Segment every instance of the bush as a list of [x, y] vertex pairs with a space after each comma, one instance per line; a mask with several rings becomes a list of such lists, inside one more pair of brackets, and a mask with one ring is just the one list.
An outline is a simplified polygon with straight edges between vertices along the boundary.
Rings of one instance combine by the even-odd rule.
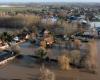
[[87, 45], [87, 52], [86, 50], [87, 54], [86, 52], [81, 61], [81, 65], [87, 69], [87, 70], [92, 71], [94, 72], [96, 69], [96, 63], [97, 51], [96, 44], [95, 40], [90, 41]]
[[10, 48], [10, 50], [17, 54], [18, 56], [20, 53], [20, 47], [17, 45], [11, 45]]
[[45, 49], [40, 47], [40, 48], [36, 50], [35, 55], [38, 56], [40, 61], [42, 61], [47, 57], [47, 53]]
[[23, 19], [20, 17], [21, 18], [17, 17], [1, 17], [0, 20], [0, 27], [5, 28], [22, 28], [24, 25], [25, 27], [24, 22], [23, 20], [25, 19]]
[[81, 60], [80, 51], [78, 50], [72, 50], [69, 55], [70, 59], [70, 63], [73, 65], [78, 66], [80, 65], [80, 58]]
[[33, 27], [31, 26], [35, 25], [39, 23], [41, 19], [40, 20], [40, 16], [38, 16], [34, 15], [36, 16], [32, 15], [23, 16], [25, 15], [18, 15], [20, 16], [6, 17], [1, 17], [0, 20], [0, 27], [5, 28], [15, 28], [20, 29], [24, 27]]
[[61, 54], [58, 58], [58, 62], [62, 70], [69, 70], [70, 68], [70, 63], [69, 65], [70, 60], [69, 57], [64, 54], [62, 56]]
[[55, 75], [53, 71], [52, 73], [52, 71], [48, 69], [43, 66], [40, 68], [40, 72], [39, 76], [40, 74], [39, 80], [55, 80]]
[[13, 36], [7, 32], [3, 32], [0, 36], [1, 40], [5, 42], [11, 42], [13, 40]]
[[76, 40], [75, 38], [74, 43], [76, 49], [80, 49], [81, 43], [81, 41], [77, 39]]

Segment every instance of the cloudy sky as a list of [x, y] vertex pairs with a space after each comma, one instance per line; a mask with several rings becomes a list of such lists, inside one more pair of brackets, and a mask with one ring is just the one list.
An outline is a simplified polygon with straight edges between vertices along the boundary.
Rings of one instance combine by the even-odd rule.
[[100, 2], [100, 0], [0, 0], [0, 3], [4, 2], [2, 3], [13, 2]]

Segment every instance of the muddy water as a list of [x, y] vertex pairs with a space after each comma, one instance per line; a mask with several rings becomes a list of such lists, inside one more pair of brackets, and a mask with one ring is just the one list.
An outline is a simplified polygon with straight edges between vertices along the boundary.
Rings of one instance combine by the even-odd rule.
[[[36, 50], [37, 46], [36, 48], [33, 44], [32, 46], [28, 41], [27, 43], [25, 43], [21, 45], [20, 44], [21, 50], [21, 54], [22, 54], [26, 55], [22, 58], [24, 59], [15, 59], [15, 60], [8, 63], [0, 67], [0, 80], [36, 80], [36, 78], [37, 78], [39, 74], [40, 64], [35, 63], [34, 61], [35, 61], [34, 59], [27, 56], [28, 55], [33, 55], [35, 50]], [[97, 59], [97, 74], [93, 74], [80, 70], [75, 69], [73, 70], [66, 71], [62, 71], [58, 68], [60, 67], [56, 67], [58, 66], [57, 64], [55, 68], [55, 65], [49, 65], [48, 68], [50, 68], [53, 72], [54, 70], [54, 72], [56, 76], [56, 80], [100, 80], [100, 52], [99, 54], [100, 50], [100, 40], [98, 40], [97, 43], [97, 50], [98, 50], [97, 54], [98, 52], [97, 56], [98, 54]], [[51, 50], [49, 49], [48, 48], [49, 56], [52, 57], [56, 58], [63, 50], [60, 48], [56, 46], [56, 48]]]
[[[40, 64], [35, 63], [33, 58], [28, 57], [27, 55], [33, 55], [35, 50], [37, 49], [32, 45], [29, 44], [31, 43], [23, 43], [25, 44], [21, 45], [21, 54], [25, 54], [26, 55], [22, 58], [24, 59], [15, 59], [14, 61], [10, 62], [9, 63], [5, 65], [0, 68], [0, 80], [36, 80], [37, 76], [38, 78], [39, 72]], [[67, 71], [62, 71], [58, 68], [60, 67], [55, 67], [55, 65], [50, 65], [49, 68], [55, 73], [57, 78], [56, 80], [100, 80], [100, 57], [99, 59], [100, 55], [99, 53], [100, 51], [100, 41], [97, 41], [98, 56], [97, 60], [98, 64], [97, 70], [97, 74], [93, 74], [79, 70], [76, 69]], [[48, 50], [50, 54], [49, 56], [55, 55], [55, 57], [57, 53], [59, 55], [61, 51], [61, 50], [58, 49], [60, 48], [57, 48], [53, 50], [48, 49]]]

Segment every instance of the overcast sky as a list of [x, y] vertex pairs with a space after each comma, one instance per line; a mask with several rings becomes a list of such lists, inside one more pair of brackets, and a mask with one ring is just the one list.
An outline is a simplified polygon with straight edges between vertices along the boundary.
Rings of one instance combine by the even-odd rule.
[[0, 0], [1, 4], [3, 1], [3, 3], [12, 2], [100, 2], [100, 0]]

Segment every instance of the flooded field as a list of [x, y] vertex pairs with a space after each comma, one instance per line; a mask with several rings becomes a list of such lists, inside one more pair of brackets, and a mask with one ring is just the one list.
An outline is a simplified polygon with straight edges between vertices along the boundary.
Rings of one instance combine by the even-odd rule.
[[[38, 75], [39, 77], [40, 72], [40, 70], [39, 72], [41, 66], [40, 64], [35, 62], [35, 60], [31, 57], [27, 55], [34, 55], [34, 51], [38, 48], [35, 46], [30, 44], [30, 42], [26, 42], [20, 45], [21, 54], [25, 55], [24, 56], [24, 57], [20, 59], [16, 59], [2, 66], [0, 66], [0, 80], [37, 80]], [[87, 72], [84, 71], [79, 69], [73, 69], [66, 71], [64, 71], [60, 70], [58, 65], [54, 63], [51, 63], [51, 66], [50, 64], [46, 64], [46, 67], [53, 71], [54, 72], [56, 76], [56, 80], [100, 80], [100, 61], [99, 63], [100, 59], [99, 57], [100, 55], [99, 53], [100, 49], [100, 40], [98, 40], [97, 43], [98, 56], [97, 61], [97, 72], [98, 73], [94, 74]], [[66, 52], [66, 50], [62, 48], [57, 45], [56, 44], [55, 48], [51, 49], [48, 49], [49, 56], [48, 54], [48, 56], [52, 58], [57, 58], [57, 57], [62, 51]], [[4, 31], [7, 29], [0, 29], [0, 31]], [[12, 31], [11, 29], [10, 31]]]
[[73, 1], [67, 3], [66, 1], [62, 0], [55, 0], [55, 2], [51, 0], [43, 1], [41, 2], [40, 0], [35, 3], [31, 0], [31, 1], [26, 0], [20, 1], [13, 1], [16, 3], [12, 3], [14, 2], [10, 0], [0, 4], [0, 52], [1, 50], [0, 59], [0, 80], [100, 80], [100, 57], [99, 59], [100, 53], [100, 21], [100, 4], [94, 3], [88, 3], [91, 1], [84, 3], [80, 3], [84, 1], [81, 1], [77, 3], [77, 1], [73, 3]]
[[[25, 43], [21, 45], [20, 44], [21, 50], [21, 54], [24, 54], [24, 57], [20, 59], [15, 59], [15, 60], [8, 63], [3, 66], [1, 66], [0, 71], [0, 80], [37, 80], [37, 78], [40, 72], [39, 72], [41, 65], [37, 63], [36, 63], [34, 59], [28, 56], [29, 55], [33, 55], [35, 50], [36, 50], [36, 48], [28, 42], [26, 43]], [[98, 73], [94, 74], [87, 72], [84, 71], [79, 69], [77, 70], [78, 69], [67, 70], [69, 71], [64, 71], [60, 70], [58, 66], [57, 65], [57, 64], [52, 63], [51, 65], [47, 64], [46, 66], [53, 71], [56, 75], [57, 80], [100, 80], [100, 61], [99, 63], [100, 59], [99, 57], [100, 55], [99, 53], [100, 49], [100, 42], [98, 39], [97, 44], [98, 53], [97, 64], [98, 64], [97, 67], [97, 72]], [[59, 47], [57, 50], [57, 48], [55, 49], [48, 49], [49, 54], [51, 54], [48, 56], [55, 57], [60, 54], [61, 50], [60, 52]]]

